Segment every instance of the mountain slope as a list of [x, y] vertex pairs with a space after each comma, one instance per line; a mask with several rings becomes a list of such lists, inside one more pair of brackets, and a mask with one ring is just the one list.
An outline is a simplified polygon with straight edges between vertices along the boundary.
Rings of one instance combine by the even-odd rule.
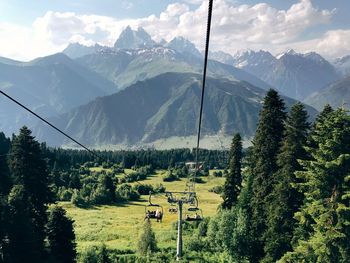
[[[158, 46], [153, 48], [128, 50], [108, 51], [99, 52], [76, 59], [79, 63], [90, 68], [114, 83], [120, 90], [136, 82], [151, 78], [163, 73], [170, 72], [176, 72], [181, 73], [185, 72], [202, 73], [203, 61], [201, 58], [192, 55], [180, 53], [172, 49]], [[235, 80], [243, 80], [267, 90], [270, 86], [253, 75], [242, 70], [213, 60], [209, 60], [208, 67], [208, 72], [209, 76], [218, 77], [223, 77]]]
[[312, 52], [305, 54], [300, 54], [290, 49], [288, 52], [282, 54], [277, 57], [273, 57], [269, 52], [263, 51], [256, 52], [252, 51], [243, 52], [239, 53], [234, 56], [235, 61], [234, 65], [251, 73], [268, 83], [287, 96], [297, 99], [302, 99], [323, 88], [327, 85], [341, 78], [340, 74], [336, 70], [331, 64], [318, 54], [314, 52]]
[[349, 109], [350, 101], [350, 75], [330, 85], [324, 89], [312, 95], [305, 100], [305, 104], [306, 103], [314, 107], [319, 110], [323, 110], [322, 109], [326, 103], [330, 104], [334, 108], [340, 107], [344, 107]]
[[103, 47], [97, 44], [94, 46], [86, 46], [79, 43], [72, 43], [68, 45], [62, 52], [63, 53], [69, 57], [73, 59], [94, 53], [100, 49], [104, 48]]
[[[86, 103], [97, 97], [108, 94], [107, 89], [111, 93], [115, 86], [92, 71], [83, 67], [63, 54], [56, 54], [26, 63], [22, 63], [18, 65], [0, 64], [0, 89], [12, 96], [39, 114], [45, 117], [52, 116], [66, 112], [73, 108]], [[1, 106], [0, 111], [1, 118], [0, 129], [6, 133], [10, 134], [17, 131], [19, 127], [25, 124], [31, 126], [37, 121], [31, 117], [22, 109], [4, 97], [0, 97]]]
[[345, 76], [346, 76], [350, 75], [350, 55], [348, 55], [337, 59], [334, 61], [334, 65], [339, 72]]
[[[150, 144], [158, 140], [167, 138], [192, 136], [196, 134], [200, 99], [201, 84], [201, 75], [189, 73], [166, 73], [150, 79], [138, 82], [122, 91], [112, 95], [98, 99], [51, 120], [65, 131], [85, 144], [93, 146], [123, 144], [124, 146]], [[239, 132], [245, 137], [251, 137], [254, 133], [262, 100], [266, 91], [255, 87], [246, 82], [223, 79], [208, 78], [205, 97], [205, 103], [203, 115], [203, 135], [214, 136], [221, 134], [230, 136], [235, 132]], [[69, 142], [58, 136], [52, 131], [41, 125], [34, 130], [39, 138], [46, 141], [52, 145], [61, 145]], [[295, 101], [286, 99], [288, 105]], [[316, 113], [311, 108], [311, 114]]]

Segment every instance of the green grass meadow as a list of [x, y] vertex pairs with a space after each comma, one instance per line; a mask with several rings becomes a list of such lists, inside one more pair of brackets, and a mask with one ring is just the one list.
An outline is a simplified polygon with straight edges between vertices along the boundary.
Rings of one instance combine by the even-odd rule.
[[[68, 202], [60, 202], [59, 204], [65, 208], [68, 214], [75, 222], [75, 230], [78, 250], [81, 251], [90, 246], [104, 244], [110, 249], [127, 251], [136, 249], [138, 237], [143, 225], [145, 214], [145, 207], [148, 203], [148, 196], [141, 196], [140, 200], [136, 202], [128, 202], [123, 204], [113, 205], [97, 206], [86, 208], [79, 208]], [[152, 203], [156, 203], [162, 205], [164, 210], [164, 215], [162, 223], [152, 222], [152, 227], [155, 232], [159, 248], [176, 248], [176, 230], [173, 225], [177, 220], [178, 215], [169, 213], [168, 209], [170, 206], [167, 202], [164, 194], [152, 196]], [[209, 217], [215, 215], [218, 206], [222, 201], [220, 196], [214, 193], [207, 191], [214, 186], [223, 184], [224, 178], [213, 177], [211, 171], [209, 177], [202, 177], [205, 182], [196, 185], [196, 190], [199, 201], [199, 207], [202, 209], [204, 217]], [[185, 191], [187, 179], [183, 177], [180, 181], [170, 182], [163, 182], [162, 177], [166, 171], [158, 171], [153, 175], [150, 176], [145, 180], [138, 183], [157, 185], [161, 183], [166, 187], [166, 191]], [[91, 168], [96, 171], [100, 171], [103, 168]], [[187, 238], [185, 232], [184, 241]], [[128, 173], [132, 170], [125, 170]]]

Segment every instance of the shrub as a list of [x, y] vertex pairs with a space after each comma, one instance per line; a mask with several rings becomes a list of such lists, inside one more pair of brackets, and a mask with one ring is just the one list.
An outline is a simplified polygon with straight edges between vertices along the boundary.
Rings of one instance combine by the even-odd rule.
[[221, 194], [223, 191], [223, 186], [215, 186], [211, 188], [207, 191], [212, 192], [217, 194]]
[[121, 198], [126, 201], [135, 201], [139, 199], [140, 195], [139, 193], [132, 189], [131, 185], [127, 184], [122, 184], [124, 185], [119, 186], [116, 191], [116, 196]]
[[80, 191], [75, 189], [73, 192], [71, 199], [71, 203], [78, 207], [82, 207], [86, 206], [86, 201], [82, 196], [80, 192]]
[[169, 170], [163, 178], [163, 181], [166, 182], [171, 182], [177, 180], [179, 180], [178, 176], [175, 174], [174, 174], [172, 170]]
[[110, 260], [109, 252], [104, 244], [103, 246], [93, 246], [88, 248], [81, 254], [79, 262], [84, 263], [112, 263], [111, 258]]
[[66, 189], [65, 187], [61, 187], [58, 189], [57, 196], [60, 201], [71, 201], [73, 193], [73, 190], [71, 189]]
[[222, 177], [223, 175], [222, 171], [214, 171], [213, 174], [214, 177]]
[[157, 184], [154, 188], [154, 192], [157, 193], [164, 193], [166, 190], [166, 188], [163, 184], [159, 183], [161, 184]]
[[143, 231], [140, 236], [137, 244], [138, 252], [142, 255], [146, 255], [149, 253], [151, 253], [157, 251], [157, 244], [154, 233], [151, 226], [151, 222], [148, 220], [146, 220], [143, 227]]
[[138, 192], [141, 195], [147, 195], [151, 192], [154, 192], [154, 189], [152, 185], [146, 184], [138, 184], [133, 186], [133, 190]]

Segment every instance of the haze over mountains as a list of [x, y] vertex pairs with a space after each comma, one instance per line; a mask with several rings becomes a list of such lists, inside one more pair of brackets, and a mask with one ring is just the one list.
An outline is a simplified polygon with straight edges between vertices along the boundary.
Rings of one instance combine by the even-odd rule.
[[[203, 64], [202, 54], [191, 42], [179, 36], [168, 42], [162, 40], [159, 44], [142, 28], [135, 30], [128, 26], [121, 34], [112, 48], [98, 45], [87, 47], [77, 43], [71, 44], [61, 53], [24, 63], [0, 57], [0, 88], [45, 117], [50, 117], [53, 123], [86, 144], [93, 146], [120, 145], [124, 146], [140, 145], [155, 146], [157, 142], [171, 139], [180, 146], [178, 138], [189, 138], [196, 133], [200, 80]], [[299, 100], [304, 100], [319, 109], [327, 102], [337, 107], [349, 94], [348, 80], [345, 76], [350, 72], [350, 56], [339, 59], [332, 64], [316, 53], [299, 54], [291, 50], [276, 57], [265, 51], [245, 51], [232, 55], [219, 51], [210, 53], [208, 68], [209, 79], [205, 97], [204, 131], [207, 136], [214, 138], [218, 136], [230, 138], [233, 132], [241, 132], [245, 138], [251, 137], [254, 132], [262, 99], [267, 89], [273, 87], [284, 95]], [[69, 142], [44, 125], [39, 124], [25, 112], [1, 96], [0, 114], [1, 118], [0, 129], [9, 135], [25, 124], [33, 128], [39, 139], [47, 141], [52, 145], [61, 145]], [[296, 101], [285, 97], [288, 105]], [[309, 107], [310, 114], [315, 115], [316, 111]], [[186, 146], [188, 142], [182, 139], [182, 146]]]
[[[197, 122], [199, 108], [194, 106], [200, 104], [201, 80], [201, 75], [190, 73], [174, 73], [165, 73], [144, 81], [139, 81], [121, 92], [95, 100], [53, 120], [68, 133], [73, 135], [85, 144], [97, 146], [106, 144], [133, 145], [151, 144], [158, 140], [171, 137], [187, 137], [195, 134], [197, 130]], [[255, 130], [261, 103], [265, 94], [265, 90], [256, 87], [246, 82], [227, 80], [229, 79], [208, 78], [206, 89], [206, 103], [203, 114], [203, 135], [213, 136], [216, 141], [215, 135], [220, 134], [230, 135], [235, 131], [249, 137], [253, 135]], [[43, 125], [38, 134], [52, 145], [61, 145], [69, 142], [61, 137], [54, 137], [52, 131], [47, 131]], [[296, 103], [293, 99], [285, 98], [287, 106]], [[316, 112], [313, 108], [307, 107], [310, 114], [315, 117]]]

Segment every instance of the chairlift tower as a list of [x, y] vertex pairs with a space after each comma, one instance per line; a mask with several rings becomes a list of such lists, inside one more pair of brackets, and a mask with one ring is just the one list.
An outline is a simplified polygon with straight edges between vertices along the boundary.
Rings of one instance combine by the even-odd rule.
[[178, 223], [177, 244], [177, 248], [176, 261], [180, 261], [182, 257], [182, 248], [183, 244], [182, 239], [182, 218], [183, 204], [196, 205], [197, 205], [197, 202], [196, 193], [191, 191], [186, 191], [182, 192], [165, 192], [166, 197], [169, 204], [177, 204], [178, 210]]

